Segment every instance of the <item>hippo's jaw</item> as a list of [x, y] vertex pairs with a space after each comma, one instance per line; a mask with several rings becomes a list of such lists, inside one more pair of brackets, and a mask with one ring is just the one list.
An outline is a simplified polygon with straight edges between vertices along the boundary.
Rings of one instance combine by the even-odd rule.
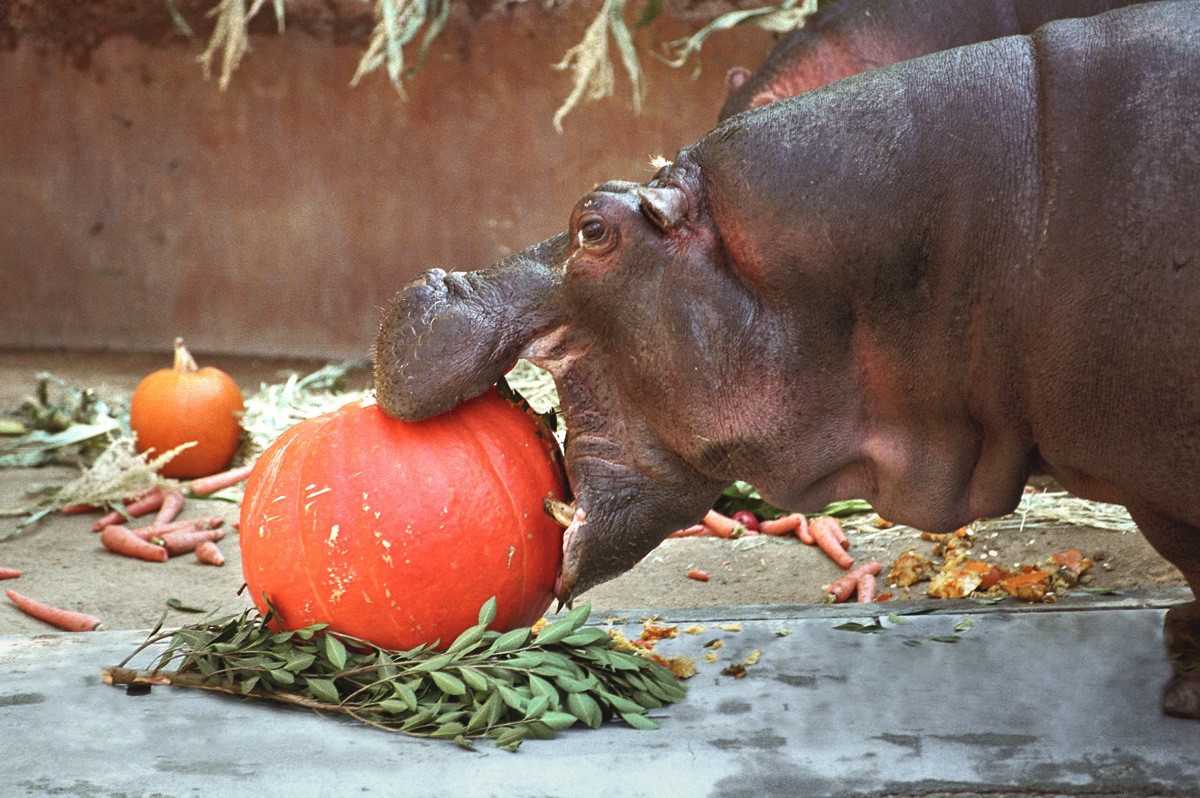
[[540, 365], [550, 368], [555, 376], [568, 432], [565, 448], [565, 464], [574, 499], [575, 515], [564, 534], [563, 567], [556, 586], [556, 596], [563, 602], [632, 568], [673, 531], [699, 521], [726, 483], [700, 474], [659, 442], [640, 415], [625, 410], [627, 403], [610, 381], [600, 379], [612, 370], [601, 355], [585, 352], [552, 360], [538, 359]]

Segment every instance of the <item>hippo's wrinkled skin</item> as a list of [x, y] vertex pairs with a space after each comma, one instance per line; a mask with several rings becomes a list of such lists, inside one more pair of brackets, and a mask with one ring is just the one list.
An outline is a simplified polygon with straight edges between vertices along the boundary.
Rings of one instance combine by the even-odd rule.
[[821, 3], [816, 13], [807, 19], [804, 26], [780, 38], [756, 73], [740, 67], [730, 70], [727, 80], [730, 93], [719, 115], [722, 121], [739, 112], [802, 93], [861, 72], [951, 48], [1017, 34], [1028, 34], [1049, 21], [1094, 15], [1145, 0], [834, 0]]
[[[565, 454], [575, 502], [558, 593], [564, 600], [631, 567], [672, 531], [696, 522], [731, 479], [746, 479], [777, 505], [804, 510], [838, 499], [865, 497], [887, 518], [938, 533], [1015, 508], [1028, 476], [1043, 471], [1080, 496], [1125, 504], [1155, 547], [1200, 591], [1200, 135], [1200, 5], [1163, 2], [1045, 26], [1032, 36], [1006, 38], [908, 61], [737, 116], [686, 150], [646, 184], [604, 183], [575, 206], [567, 232], [475, 274], [429, 273], [397, 295], [384, 320], [375, 354], [379, 401], [388, 412], [409, 420], [440, 412], [490, 386], [522, 353], [554, 372], [569, 430]], [[1178, 669], [1164, 700], [1170, 713], [1200, 717], [1200, 654], [1200, 603], [1172, 609], [1166, 633]]]

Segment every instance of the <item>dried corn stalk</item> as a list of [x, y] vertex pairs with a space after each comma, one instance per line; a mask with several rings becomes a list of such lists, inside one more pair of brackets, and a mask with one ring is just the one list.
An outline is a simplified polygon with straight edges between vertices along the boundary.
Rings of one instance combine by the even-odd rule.
[[674, 68], [682, 67], [693, 53], [699, 53], [703, 43], [711, 34], [747, 23], [778, 33], [787, 32], [803, 26], [806, 18], [817, 11], [818, 0], [786, 0], [779, 5], [730, 12], [721, 16], [690, 37], [672, 42], [664, 46], [668, 54], [667, 63]]
[[355, 87], [363, 76], [385, 65], [389, 79], [402, 99], [406, 97], [401, 78], [405, 78], [403, 47], [413, 40], [422, 27], [427, 27], [418, 52], [416, 65], [408, 70], [407, 77], [422, 69], [429, 47], [444, 28], [449, 15], [452, 0], [375, 0], [375, 14], [377, 22], [366, 51], [360, 60], [350, 85]]
[[553, 123], [558, 132], [563, 132], [562, 119], [582, 100], [594, 101], [612, 95], [614, 87], [614, 70], [609, 56], [608, 39], [611, 34], [630, 80], [635, 113], [639, 112], [644, 91], [642, 70], [632, 42], [632, 35], [624, 19], [625, 0], [605, 0], [604, 5], [587, 29], [582, 40], [568, 50], [563, 59], [554, 68], [560, 70], [571, 70], [573, 81], [572, 91], [554, 114]]
[[[232, 74], [249, 48], [248, 23], [265, 5], [266, 0], [254, 0], [248, 9], [245, 0], [221, 0], [208, 14], [216, 18], [215, 26], [207, 47], [198, 59], [202, 66], [205, 79], [211, 78], [212, 60], [219, 50], [222, 54], [219, 87], [223, 91], [228, 87]], [[272, 0], [279, 33], [284, 31], [284, 0]]]

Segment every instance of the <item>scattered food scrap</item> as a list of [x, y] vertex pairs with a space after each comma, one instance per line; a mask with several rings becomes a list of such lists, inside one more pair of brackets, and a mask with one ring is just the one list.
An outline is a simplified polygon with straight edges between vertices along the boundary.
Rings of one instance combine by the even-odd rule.
[[748, 667], [758, 664], [761, 659], [763, 653], [762, 649], [753, 649], [747, 656], [742, 663]]
[[720, 673], [723, 675], [731, 676], [736, 679], [742, 679], [746, 674], [746, 667], [741, 663], [734, 663], [724, 668]]
[[706, 627], [702, 625], [691, 625], [693, 626], [686, 627], [683, 631], [688, 634], [694, 635], [703, 633], [706, 629]]
[[708, 571], [698, 569], [694, 569], [687, 572], [687, 577], [694, 580], [702, 582], [708, 582], [710, 579], [710, 575]]
[[928, 557], [918, 554], [913, 549], [898, 556], [893, 564], [887, 580], [889, 584], [899, 587], [907, 587], [929, 578], [938, 569]]
[[741, 632], [743, 628], [742, 623], [730, 622], [728, 623], [717, 624], [717, 628], [729, 632]]
[[0, 580], [20, 578], [21, 574], [21, 571], [17, 569], [4, 567], [0, 567]]

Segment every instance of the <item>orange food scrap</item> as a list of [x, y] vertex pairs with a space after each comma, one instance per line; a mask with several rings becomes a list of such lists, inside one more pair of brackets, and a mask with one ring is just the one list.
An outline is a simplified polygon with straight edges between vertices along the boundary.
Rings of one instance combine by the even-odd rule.
[[1057, 575], [1070, 585], [1077, 583], [1082, 575], [1094, 565], [1093, 561], [1083, 555], [1081, 551], [1074, 549], [1051, 555], [1051, 560], [1059, 566]]
[[544, 617], [542, 617], [531, 626], [531, 630], [534, 635], [538, 634], [544, 628], [549, 625], [549, 621]]
[[890, 601], [895, 595], [889, 592], [887, 593], [878, 594], [875, 599], [875, 603], [880, 603]]
[[1020, 599], [1028, 601], [1036, 601], [1053, 600], [1052, 594], [1047, 594], [1051, 578], [1050, 574], [1036, 570], [1031, 571], [1007, 577], [999, 581], [999, 586], [1010, 594]]
[[932, 597], [945, 599], [962, 598], [971, 594], [982, 582], [981, 574], [966, 568], [950, 568], [939, 572], [932, 579], [927, 594]]
[[683, 631], [688, 634], [693, 635], [703, 633], [706, 629], [706, 627], [702, 625], [694, 625], [692, 626], [686, 627]]
[[643, 629], [639, 639], [646, 641], [654, 641], [666, 638], [676, 638], [678, 635], [678, 626], [670, 626], [656, 625], [648, 621], [643, 623]]
[[930, 576], [936, 569], [932, 560], [911, 550], [899, 556], [893, 564], [887, 579], [888, 583], [900, 587], [908, 587], [916, 583], [930, 578]]
[[710, 579], [710, 574], [706, 570], [694, 569], [687, 573], [687, 577], [694, 580], [702, 582], [708, 582]]

